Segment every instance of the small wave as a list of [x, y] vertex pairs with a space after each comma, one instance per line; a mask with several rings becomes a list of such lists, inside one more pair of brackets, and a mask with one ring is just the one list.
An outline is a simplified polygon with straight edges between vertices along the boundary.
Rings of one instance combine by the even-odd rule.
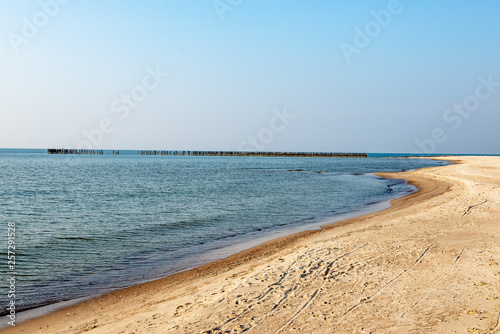
[[94, 238], [82, 237], [55, 237], [55, 239], [60, 240], [70, 240], [72, 241], [77, 240], [88, 241], [92, 241], [96, 240]]

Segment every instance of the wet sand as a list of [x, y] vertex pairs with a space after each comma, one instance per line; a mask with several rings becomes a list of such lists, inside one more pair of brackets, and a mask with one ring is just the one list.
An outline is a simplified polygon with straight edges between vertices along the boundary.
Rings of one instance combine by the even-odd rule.
[[2, 333], [291, 333], [500, 333], [499, 316], [500, 312], [500, 157], [460, 157], [457, 164], [401, 173], [382, 173], [384, 177], [403, 178], [420, 188], [419, 192], [392, 202], [392, 207], [383, 211], [326, 226], [321, 230], [309, 231], [274, 240], [224, 259], [156, 281], [114, 292], [6, 329]]

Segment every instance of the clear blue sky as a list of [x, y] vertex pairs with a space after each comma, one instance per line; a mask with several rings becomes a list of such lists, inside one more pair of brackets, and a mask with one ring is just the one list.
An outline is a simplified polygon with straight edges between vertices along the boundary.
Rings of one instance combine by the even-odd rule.
[[[330, 1], [206, 0], [108, 1], [86, 0], [1, 0], [0, 8], [0, 148], [88, 147], [107, 149], [180, 149], [221, 150], [254, 149], [285, 151], [421, 152], [472, 153], [500, 153], [500, 0], [473, 1], [460, 0], [438, 1]], [[156, 78], [149, 73], [159, 71]]]

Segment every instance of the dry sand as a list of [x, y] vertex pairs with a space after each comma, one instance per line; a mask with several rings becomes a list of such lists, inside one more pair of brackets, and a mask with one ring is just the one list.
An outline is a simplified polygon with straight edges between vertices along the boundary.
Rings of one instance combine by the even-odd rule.
[[395, 201], [390, 209], [335, 224], [317, 232], [308, 232], [273, 241], [223, 260], [161, 280], [119, 291], [21, 324], [1, 333], [260, 333], [500, 333], [500, 161], [498, 157], [460, 157], [459, 164], [383, 176], [405, 178], [419, 187], [420, 192]]

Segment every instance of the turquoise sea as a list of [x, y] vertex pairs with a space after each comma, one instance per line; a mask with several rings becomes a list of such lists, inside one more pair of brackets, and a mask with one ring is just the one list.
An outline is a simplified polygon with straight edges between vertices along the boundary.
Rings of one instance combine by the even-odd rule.
[[[175, 156], [139, 156], [136, 151], [122, 151], [118, 157], [105, 150], [104, 155], [47, 155], [45, 150], [13, 150], [1, 149], [0, 154], [0, 220], [6, 235], [9, 221], [16, 223], [16, 302], [19, 310], [90, 296], [164, 277], [225, 256], [275, 236], [318, 227], [341, 218], [387, 207], [387, 201], [416, 190], [404, 181], [382, 179], [372, 174], [378, 171], [400, 171], [445, 164], [437, 161], [415, 159], [385, 158], [383, 154], [374, 154], [366, 159], [324, 158], [195, 157]], [[2, 314], [6, 314], [8, 283], [1, 284], [0, 300]], [[1, 250], [3, 259], [7, 257], [7, 237]]]

